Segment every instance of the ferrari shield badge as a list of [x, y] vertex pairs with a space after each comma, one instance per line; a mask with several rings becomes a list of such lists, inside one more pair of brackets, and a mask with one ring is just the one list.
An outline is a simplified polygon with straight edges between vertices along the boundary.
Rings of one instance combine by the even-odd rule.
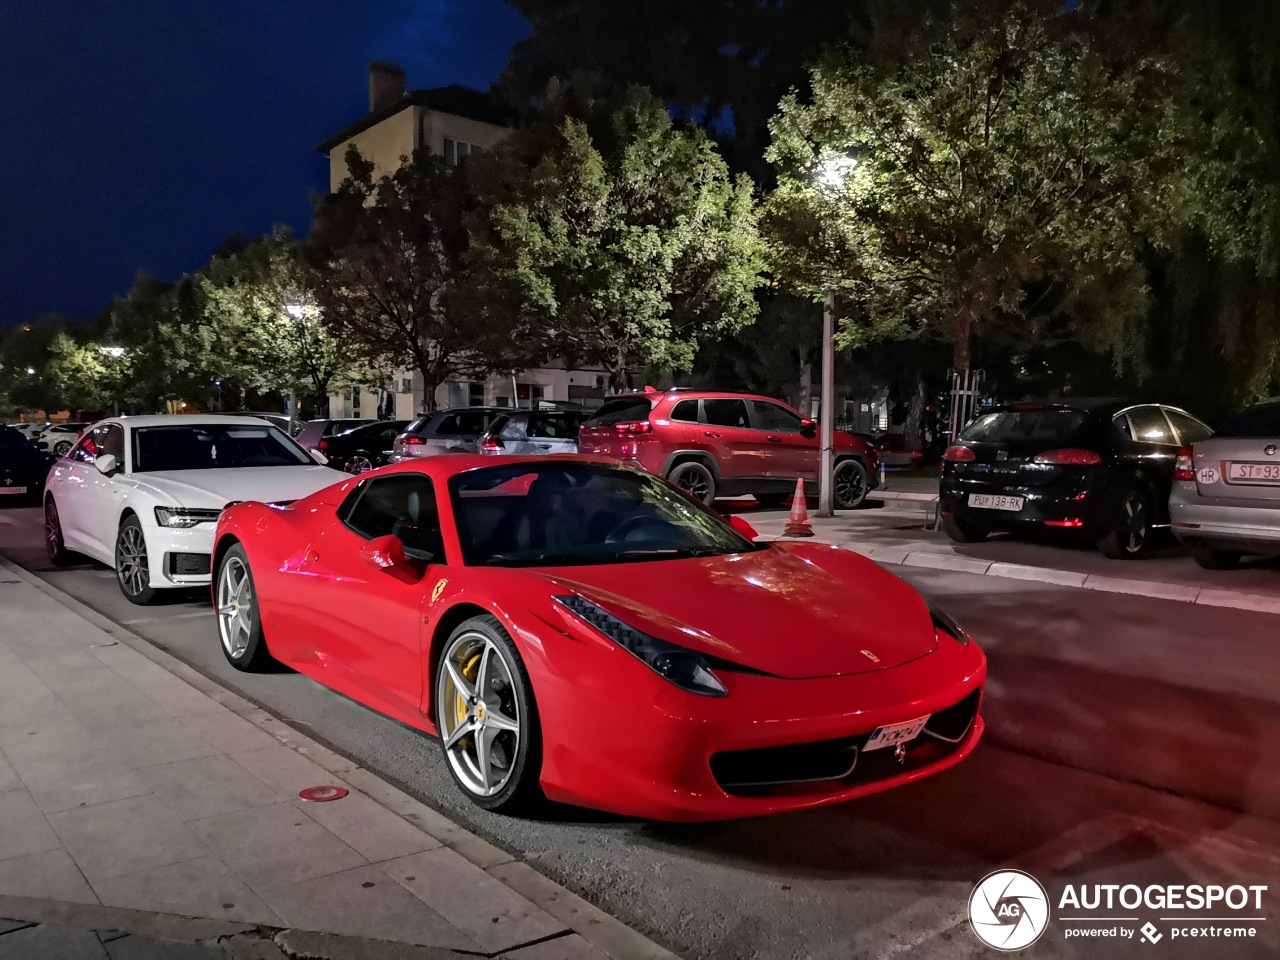
[[861, 653], [873, 663], [879, 663], [881, 659], [870, 650], [862, 648]]
[[448, 584], [448, 579], [441, 579], [436, 582], [431, 594], [431, 603], [437, 601]]

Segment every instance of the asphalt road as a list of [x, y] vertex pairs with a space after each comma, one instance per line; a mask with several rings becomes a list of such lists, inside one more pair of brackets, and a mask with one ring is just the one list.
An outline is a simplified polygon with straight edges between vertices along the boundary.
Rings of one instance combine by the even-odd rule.
[[[1049, 890], [1055, 920], [1043, 938], [1023, 955], [1034, 957], [1274, 956], [1280, 953], [1280, 822], [1280, 617], [962, 574], [891, 567], [938, 601], [972, 631], [989, 655], [988, 738], [964, 765], [910, 787], [821, 811], [738, 822], [676, 826], [631, 821], [560, 807], [533, 821], [485, 814], [462, 799], [448, 778], [436, 743], [293, 674], [245, 675], [232, 671], [221, 655], [204, 593], [177, 597], [163, 606], [139, 609], [122, 599], [111, 572], [93, 565], [54, 570], [44, 560], [37, 509], [0, 509], [0, 553], [360, 763], [691, 960], [991, 956], [967, 927], [966, 903], [976, 881], [999, 866], [1032, 872]], [[1056, 902], [1064, 883], [1264, 883], [1270, 887], [1255, 937], [1216, 945], [1164, 936], [1158, 948], [1128, 940], [1073, 938]], [[1161, 912], [1140, 911], [1161, 926]]]

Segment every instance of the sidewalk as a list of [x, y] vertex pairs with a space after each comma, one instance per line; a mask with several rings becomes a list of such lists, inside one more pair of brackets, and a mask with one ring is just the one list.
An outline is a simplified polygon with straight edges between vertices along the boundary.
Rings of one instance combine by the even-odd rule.
[[[855, 551], [881, 563], [1029, 581], [1274, 614], [1280, 613], [1280, 570], [1271, 565], [1232, 571], [1205, 571], [1196, 566], [1190, 557], [1176, 555], [1133, 561], [1112, 561], [1091, 550], [1001, 538], [974, 545], [955, 545], [942, 534], [924, 529], [929, 516], [925, 503], [885, 504], [891, 515], [907, 522], [883, 527], [868, 525], [877, 519], [871, 512], [851, 511], [827, 519], [809, 513], [815, 540]], [[746, 516], [762, 539], [785, 539], [786, 514]]]
[[[80, 958], [333, 956], [344, 958], [499, 956], [513, 960], [671, 960], [674, 955], [374, 776], [6, 562], [0, 560], [0, 919], [0, 958]], [[316, 786], [340, 786], [350, 793], [329, 802], [304, 802], [298, 792]], [[359, 940], [317, 938], [307, 931]]]

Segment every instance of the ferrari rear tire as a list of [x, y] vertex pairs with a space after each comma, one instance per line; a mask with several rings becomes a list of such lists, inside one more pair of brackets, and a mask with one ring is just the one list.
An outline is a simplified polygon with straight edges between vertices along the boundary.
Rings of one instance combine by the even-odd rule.
[[470, 800], [483, 809], [511, 814], [528, 808], [542, 798], [540, 783], [542, 745], [539, 717], [528, 674], [516, 646], [496, 618], [484, 614], [465, 621], [453, 631], [443, 647], [435, 672], [434, 691], [435, 713], [446, 764], [455, 783]]
[[126, 599], [137, 605], [148, 605], [154, 602], [160, 592], [150, 586], [149, 558], [142, 524], [134, 514], [123, 519], [118, 529], [114, 553], [116, 577], [121, 590]]
[[220, 643], [225, 657], [235, 669], [246, 672], [261, 672], [277, 665], [265, 642], [258, 598], [246, 552], [238, 542], [228, 549], [221, 559], [214, 575], [214, 600]]

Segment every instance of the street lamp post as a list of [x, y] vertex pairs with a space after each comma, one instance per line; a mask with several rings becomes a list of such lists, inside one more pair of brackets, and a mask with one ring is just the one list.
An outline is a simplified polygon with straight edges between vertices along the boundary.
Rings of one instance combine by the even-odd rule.
[[821, 369], [821, 391], [819, 421], [820, 453], [819, 474], [819, 517], [830, 517], [834, 516], [833, 493], [834, 375], [834, 337], [835, 295], [833, 291], [828, 291], [824, 299]]
[[[834, 467], [834, 365], [835, 291], [828, 287], [824, 297], [821, 368], [821, 392], [819, 414], [819, 447], [820, 451], [818, 484], [819, 500], [818, 517], [834, 517], [833, 475]], [[830, 155], [820, 160], [813, 169], [813, 178], [820, 191], [828, 195], [842, 191], [849, 177], [858, 167], [860, 152], [857, 148]]]

